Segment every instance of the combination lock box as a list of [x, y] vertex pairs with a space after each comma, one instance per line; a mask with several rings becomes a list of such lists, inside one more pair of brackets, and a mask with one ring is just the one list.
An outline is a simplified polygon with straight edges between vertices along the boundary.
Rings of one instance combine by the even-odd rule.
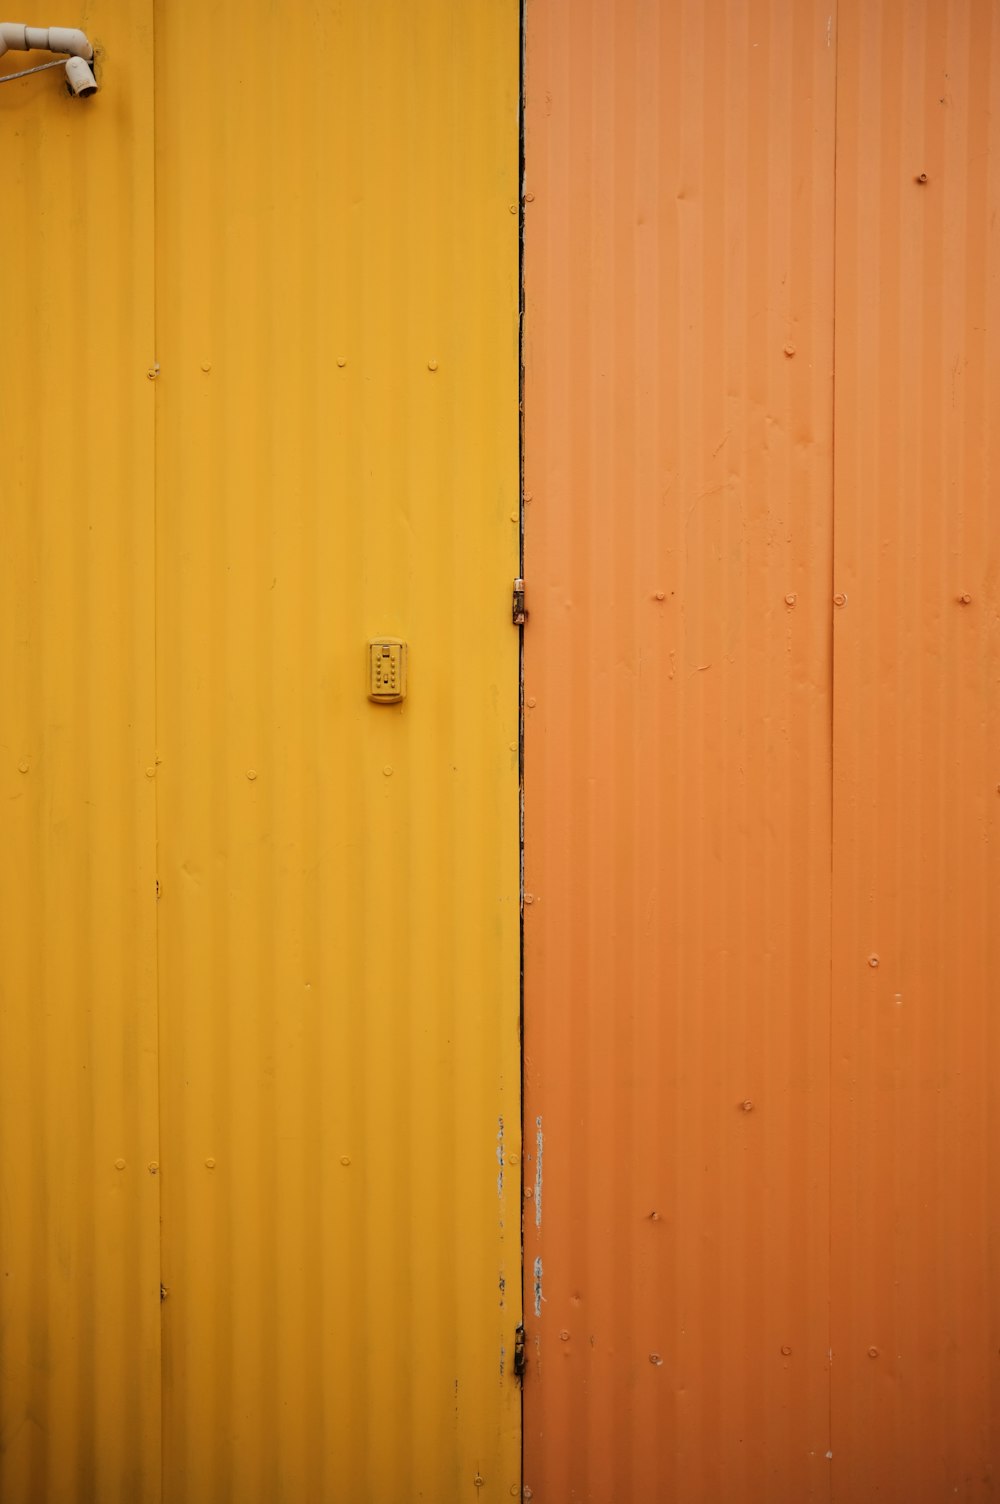
[[403, 700], [406, 694], [406, 674], [407, 648], [405, 642], [398, 639], [385, 637], [372, 640], [369, 644], [369, 698], [375, 703], [396, 703]]

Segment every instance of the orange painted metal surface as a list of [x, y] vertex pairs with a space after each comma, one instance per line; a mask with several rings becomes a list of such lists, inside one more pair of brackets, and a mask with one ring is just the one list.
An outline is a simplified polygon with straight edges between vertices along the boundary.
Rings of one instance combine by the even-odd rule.
[[623, 3], [534, 0], [527, 17], [526, 216], [525, 564], [530, 615], [525, 634], [525, 991], [526, 1303], [525, 1482], [538, 1504], [639, 1499], [774, 1501], [826, 1497], [829, 1487], [830, 582], [832, 555], [834, 45], [826, 6], [803, 3]]
[[836, 422], [835, 683], [833, 1143], [833, 1477], [835, 1498], [920, 1502], [994, 1497], [1000, 1446], [1000, 1098], [996, 1084], [1000, 1047], [1000, 940], [996, 918], [1000, 881], [1000, 512], [997, 505], [1000, 374], [1000, 12], [986, 0], [865, 3], [841, 6], [838, 72]]

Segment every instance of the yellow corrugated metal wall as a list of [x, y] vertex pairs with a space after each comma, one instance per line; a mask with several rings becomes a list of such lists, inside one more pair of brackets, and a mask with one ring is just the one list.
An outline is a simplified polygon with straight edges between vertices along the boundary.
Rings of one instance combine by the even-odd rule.
[[[145, 774], [154, 757], [153, 468], [154, 391], [145, 374], [154, 350], [151, 6], [94, 3], [87, 20], [116, 85], [91, 108], [70, 99], [52, 72], [0, 88], [2, 152], [0, 459], [3, 543], [0, 547], [0, 1439], [0, 1498], [13, 1504], [90, 1499], [128, 1504], [159, 1497], [159, 1246], [157, 1138], [154, 786]], [[4, 72], [26, 64], [22, 54], [4, 59]]]
[[[509, 1359], [519, 1312], [519, 1191], [515, 1172], [498, 1188], [498, 1135], [516, 1153], [519, 1131], [517, 634], [510, 622], [510, 584], [518, 564], [517, 275], [518, 12], [514, 4], [458, 7], [445, 0], [343, 7], [282, 6], [279, 38], [234, 3], [213, 9], [220, 48], [192, 47], [199, 7], [157, 5], [157, 552], [159, 916], [166, 1500], [500, 1499], [519, 1481], [519, 1398]], [[364, 643], [377, 633], [409, 641], [410, 693], [402, 709], [367, 703]]]
[[[518, 6], [457, 7], [445, 0], [343, 7], [168, 4], [90, 7], [104, 90], [88, 105], [70, 102], [51, 73], [0, 90], [5, 149], [3, 266], [4, 596], [2, 1146], [2, 1499], [232, 1501], [503, 1499], [519, 1486], [519, 1400], [511, 1353], [520, 1313], [517, 634], [510, 622], [510, 583], [518, 568]], [[366, 701], [365, 640], [383, 632], [408, 639], [411, 693], [401, 709]]]

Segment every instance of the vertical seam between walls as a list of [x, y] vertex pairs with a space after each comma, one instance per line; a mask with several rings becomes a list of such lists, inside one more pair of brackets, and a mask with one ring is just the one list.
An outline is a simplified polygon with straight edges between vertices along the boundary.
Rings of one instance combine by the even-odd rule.
[[[518, 574], [523, 579], [525, 570], [524, 497], [525, 431], [525, 381], [524, 358], [525, 288], [526, 84], [527, 0], [518, 0], [518, 152], [517, 173], [518, 195], [518, 408]], [[519, 628], [517, 693], [518, 717], [519, 954], [520, 1172], [518, 1219], [520, 1243], [521, 1297], [519, 1324], [524, 1328], [526, 1307], [524, 1214], [525, 1140], [525, 945], [524, 922], [525, 856], [525, 728], [524, 705], [525, 631], [523, 623]], [[519, 1424], [519, 1490], [524, 1488], [525, 1446], [525, 1377], [520, 1378]]]
[[[829, 825], [830, 878], [829, 911], [828, 1080], [828, 1255], [827, 1278], [828, 1390], [828, 1451], [835, 1452], [833, 1437], [834, 1415], [833, 1393], [834, 1377], [833, 1341], [834, 1195], [834, 1003], [836, 978], [835, 957], [835, 899], [836, 865], [834, 848], [836, 791], [835, 769], [836, 733], [836, 633], [834, 597], [836, 589], [836, 524], [837, 490], [836, 444], [837, 386], [837, 288], [839, 259], [837, 217], [838, 197], [839, 75], [840, 3], [832, 6], [835, 28], [834, 43], [832, 190], [833, 245], [831, 287], [831, 465], [830, 524], [831, 528], [830, 583], [827, 611], [829, 626], [829, 759], [830, 781]], [[828, 1496], [832, 1504], [834, 1493], [833, 1465], [828, 1472]]]
[[160, 1502], [165, 1499], [166, 1448], [165, 1443], [165, 1370], [163, 1348], [163, 1268], [162, 1161], [162, 1040], [160, 914], [161, 890], [159, 867], [160, 841], [160, 803], [159, 780], [160, 750], [160, 678], [158, 492], [159, 486], [160, 402], [158, 388], [159, 341], [158, 295], [158, 197], [157, 0], [150, 0], [151, 65], [152, 243], [152, 290], [153, 364], [157, 374], [153, 384], [152, 519], [153, 694], [154, 828], [154, 990], [156, 1021], [156, 1158], [160, 1168], [157, 1187], [157, 1239], [159, 1280], [156, 1295], [159, 1323], [159, 1446]]

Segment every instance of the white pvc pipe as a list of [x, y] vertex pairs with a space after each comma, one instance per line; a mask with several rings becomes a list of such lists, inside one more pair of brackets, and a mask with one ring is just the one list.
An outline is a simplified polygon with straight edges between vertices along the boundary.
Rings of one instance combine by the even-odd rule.
[[0, 23], [0, 58], [10, 49], [26, 51], [41, 50], [78, 57], [90, 62], [93, 58], [93, 49], [84, 33], [78, 29], [56, 28], [32, 28], [19, 23]]

